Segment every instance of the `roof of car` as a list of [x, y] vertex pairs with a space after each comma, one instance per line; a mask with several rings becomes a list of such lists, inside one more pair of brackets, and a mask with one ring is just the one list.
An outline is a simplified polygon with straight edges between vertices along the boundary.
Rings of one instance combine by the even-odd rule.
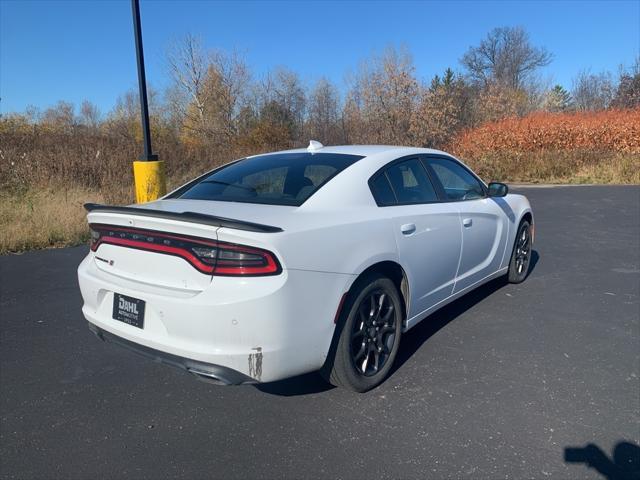
[[[398, 155], [425, 154], [446, 154], [445, 152], [433, 149], [412, 147], [385, 145], [342, 145], [340, 146], [324, 146], [312, 152], [315, 153], [327, 153], [338, 154], [359, 155], [365, 157], [383, 153], [393, 152]], [[301, 148], [272, 153], [300, 153], [309, 152], [307, 148]]]

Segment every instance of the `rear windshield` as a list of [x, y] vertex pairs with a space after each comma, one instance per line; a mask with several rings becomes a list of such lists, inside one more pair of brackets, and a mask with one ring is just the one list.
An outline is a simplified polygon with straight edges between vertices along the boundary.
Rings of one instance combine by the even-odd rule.
[[305, 153], [286, 153], [256, 156], [238, 161], [216, 170], [177, 191], [171, 198], [224, 201], [299, 206], [324, 184], [341, 171], [363, 157], [355, 155], [322, 153]]

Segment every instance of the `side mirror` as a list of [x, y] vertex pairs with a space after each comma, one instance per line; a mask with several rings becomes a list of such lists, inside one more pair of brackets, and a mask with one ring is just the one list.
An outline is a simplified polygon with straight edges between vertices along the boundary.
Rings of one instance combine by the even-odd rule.
[[491, 182], [488, 186], [488, 193], [489, 197], [505, 197], [508, 193], [508, 187], [506, 184], [497, 182]]

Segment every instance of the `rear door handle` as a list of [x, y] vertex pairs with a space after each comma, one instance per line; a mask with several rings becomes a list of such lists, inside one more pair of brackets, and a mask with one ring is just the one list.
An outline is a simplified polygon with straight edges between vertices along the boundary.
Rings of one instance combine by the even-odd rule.
[[409, 224], [405, 224], [401, 226], [401, 232], [405, 235], [409, 235], [413, 234], [416, 230], [416, 225], [411, 223]]
[[471, 227], [473, 223], [473, 220], [470, 218], [467, 218], [463, 219], [463, 226], [466, 227]]

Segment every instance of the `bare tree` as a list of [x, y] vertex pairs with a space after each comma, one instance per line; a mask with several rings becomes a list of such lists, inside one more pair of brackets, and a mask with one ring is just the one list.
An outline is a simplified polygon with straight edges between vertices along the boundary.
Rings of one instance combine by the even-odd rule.
[[67, 129], [76, 126], [75, 107], [71, 102], [59, 101], [56, 105], [45, 110], [40, 121], [46, 125], [57, 128], [63, 128]]
[[219, 123], [217, 129], [227, 140], [237, 133], [236, 121], [250, 80], [249, 70], [244, 61], [237, 52], [229, 54], [219, 51], [212, 51], [209, 56], [210, 62], [209, 77], [215, 78], [212, 102], [216, 117]]
[[41, 121], [42, 114], [40, 109], [35, 105], [29, 104], [25, 109], [24, 113], [24, 117], [25, 117], [28, 123], [35, 124]]
[[98, 126], [100, 119], [100, 114], [97, 106], [88, 100], [84, 100], [81, 105], [80, 112], [80, 120], [82, 124], [86, 126], [91, 128], [95, 128]]
[[631, 68], [627, 69], [621, 68], [618, 85], [612, 105], [618, 108], [636, 108], [640, 106], [640, 56], [637, 56]]
[[362, 64], [347, 98], [344, 115], [350, 141], [365, 143], [407, 144], [411, 143], [411, 119], [419, 99], [419, 88], [412, 59], [408, 52], [403, 49], [399, 51], [389, 47], [383, 54]]
[[309, 96], [307, 128], [310, 138], [316, 139], [326, 144], [338, 144], [344, 142], [341, 127], [339, 105], [340, 101], [338, 91], [334, 85], [325, 78], [321, 78], [316, 84]]
[[[137, 89], [130, 89], [123, 94], [117, 97], [114, 107], [109, 111], [103, 124], [107, 132], [124, 138], [128, 140], [141, 140], [142, 134], [140, 119], [140, 107], [139, 94]], [[157, 90], [150, 87], [148, 90], [148, 98], [150, 117], [150, 121], [152, 129], [157, 126], [162, 106]]]
[[486, 85], [494, 82], [512, 89], [524, 89], [532, 79], [538, 69], [547, 65], [552, 61], [552, 55], [543, 47], [535, 47], [531, 44], [528, 33], [521, 27], [502, 27], [493, 29], [480, 43], [477, 47], [471, 47], [462, 57], [461, 62], [472, 79]]
[[194, 104], [198, 111], [198, 119], [202, 121], [204, 114], [203, 84], [207, 69], [207, 64], [201, 43], [198, 38], [188, 34], [180, 41], [174, 42], [167, 54], [167, 58], [170, 76], [174, 80], [168, 96], [175, 115], [184, 118], [187, 114], [187, 109], [190, 103]]
[[220, 51], [205, 51], [199, 39], [188, 34], [182, 41], [174, 44], [167, 55], [169, 69], [173, 82], [167, 96], [170, 106], [170, 115], [176, 121], [181, 121], [183, 127], [191, 137], [197, 136], [200, 140], [218, 145], [227, 144], [235, 135], [237, 131], [236, 120], [242, 105], [242, 99], [249, 81], [249, 72], [244, 62], [237, 53], [227, 54]]
[[275, 149], [290, 148], [296, 145], [301, 146], [304, 142], [303, 133], [307, 100], [305, 88], [297, 74], [284, 68], [278, 68], [268, 74], [258, 82], [251, 85], [243, 99], [237, 118], [238, 132], [237, 143], [249, 151], [262, 151], [266, 149]]
[[575, 105], [578, 110], [602, 110], [608, 108], [611, 104], [614, 96], [615, 90], [610, 73], [604, 72], [593, 74], [586, 70], [582, 70], [573, 81], [572, 95]]
[[[306, 109], [306, 92], [298, 74], [281, 66], [267, 75], [258, 87], [259, 93], [258, 103], [262, 112], [261, 117], [265, 118], [265, 114], [270, 114], [272, 122], [285, 124], [290, 132], [291, 140], [295, 143], [303, 142], [302, 134]], [[275, 116], [275, 112], [280, 112]]]

